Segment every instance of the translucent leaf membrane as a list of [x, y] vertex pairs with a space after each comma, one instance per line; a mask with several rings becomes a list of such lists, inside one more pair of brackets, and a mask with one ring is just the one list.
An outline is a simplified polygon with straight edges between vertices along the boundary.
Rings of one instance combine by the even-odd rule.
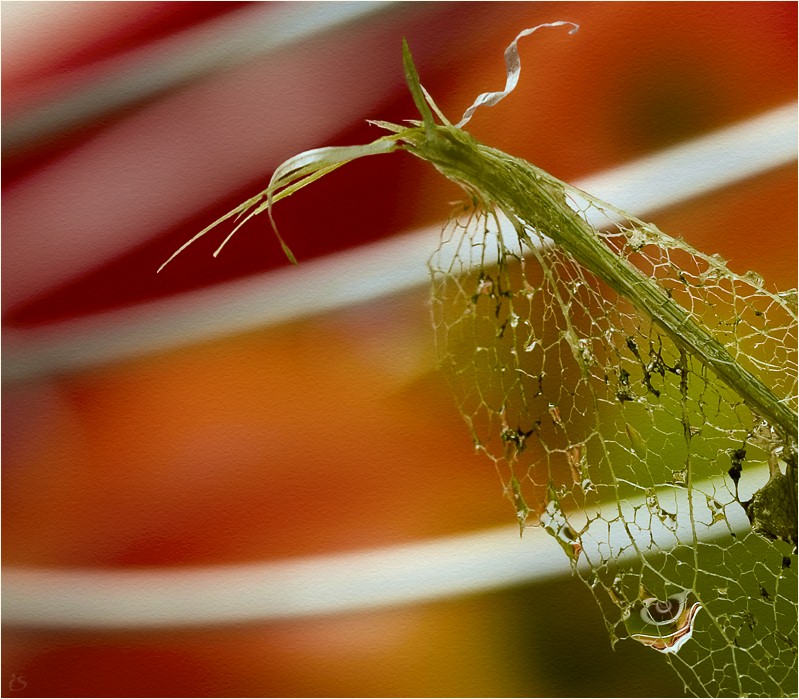
[[[577, 574], [588, 584], [602, 609], [611, 639], [631, 638], [666, 655], [693, 694], [783, 696], [796, 690], [797, 591], [795, 545], [795, 445], [782, 428], [770, 426], [686, 347], [552, 242], [559, 217], [522, 223], [475, 204], [454, 211], [431, 260], [433, 317], [441, 366], [451, 383], [475, 443], [494, 463], [522, 527], [541, 525], [559, 542]], [[566, 202], [618, 256], [652, 280], [722, 344], [736, 362], [770, 388], [779, 400], [796, 410], [796, 295], [770, 293], [756, 274], [735, 275], [718, 258], [705, 256], [645, 223], [630, 219], [565, 187]], [[794, 502], [792, 507], [753, 506], [767, 481]]]

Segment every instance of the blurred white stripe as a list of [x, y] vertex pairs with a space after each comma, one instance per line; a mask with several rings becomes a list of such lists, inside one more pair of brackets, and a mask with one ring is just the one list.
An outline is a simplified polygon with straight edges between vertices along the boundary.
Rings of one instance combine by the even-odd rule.
[[767, 171], [796, 161], [799, 147], [797, 140], [797, 103], [790, 103], [707, 135], [662, 151], [588, 178], [577, 185], [580, 189], [618, 208], [640, 216], [671, 206], [688, 199], [706, 194]]
[[[401, 546], [278, 562], [201, 568], [100, 571], [6, 568], [3, 574], [3, 619], [5, 624], [36, 627], [129, 628], [255, 622], [361, 610], [426, 601], [569, 575], [569, 560], [553, 539], [542, 528], [528, 528], [521, 539], [517, 527], [504, 527]], [[603, 526], [618, 518], [618, 506], [614, 503], [602, 507], [604, 520], [597, 520], [596, 536], [586, 536], [587, 552], [610, 534], [612, 550], [631, 551], [629, 534], [621, 527]], [[705, 493], [730, 501], [729, 491], [722, 477], [700, 483], [694, 488], [695, 519], [712, 521], [704, 512]], [[730, 526], [738, 533], [748, 530], [748, 521], [740, 505], [733, 502], [725, 509]], [[754, 491], [768, 479], [768, 467], [747, 467], [745, 478], [747, 491]], [[704, 541], [730, 536], [725, 522], [697, 528], [697, 535]], [[646, 528], [629, 528], [637, 533], [637, 544], [645, 551], [654, 545]], [[691, 524], [683, 516], [677, 531], [682, 542], [692, 542]], [[647, 511], [642, 499], [625, 502], [626, 509]], [[658, 492], [664, 504], [677, 489], [665, 488]], [[670, 549], [676, 544], [673, 533], [668, 538]], [[687, 491], [679, 490], [680, 497], [687, 501]], [[686, 514], [689, 508], [681, 506], [679, 511]], [[599, 556], [596, 549], [588, 555]]]
[[[4, 330], [4, 381], [16, 381], [81, 369], [258, 328], [351, 305], [428, 283], [427, 260], [438, 245], [438, 227], [411, 232], [294, 267], [289, 266], [254, 279], [237, 281], [126, 310], [87, 317], [36, 330], [24, 331]], [[577, 182], [576, 187], [641, 217], [797, 160], [797, 104], [787, 104], [757, 117]]]
[[564, 569], [562, 557], [535, 556], [546, 547], [530, 545], [544, 533], [538, 529], [520, 541], [518, 528], [511, 528], [452, 537], [406, 546], [264, 564], [255, 564], [192, 570], [113, 571], [109, 572], [8, 569], [3, 574], [3, 623], [39, 626], [126, 627], [243, 622], [337, 612], [439, 598], [519, 582], [536, 574], [562, 575]]
[[365, 19], [368, 15], [396, 8], [398, 2], [314, 2], [254, 3], [240, 11], [204, 23], [199, 27], [185, 30], [137, 50], [72, 72], [69, 79], [79, 88], [68, 95], [3, 126], [3, 149], [20, 147], [30, 141], [45, 138], [75, 125], [89, 123], [101, 117], [207, 74], [230, 68], [258, 56], [265, 56], [352, 22]]

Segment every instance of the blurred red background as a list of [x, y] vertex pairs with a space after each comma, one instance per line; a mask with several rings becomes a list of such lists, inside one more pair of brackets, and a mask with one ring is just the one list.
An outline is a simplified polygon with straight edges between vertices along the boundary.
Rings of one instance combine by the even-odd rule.
[[[307, 147], [368, 142], [378, 134], [366, 118], [400, 121], [415, 115], [401, 72], [400, 41], [407, 36], [425, 86], [452, 120], [481, 92], [503, 84], [502, 51], [521, 28], [557, 19], [578, 22], [579, 33], [548, 29], [521, 44], [523, 70], [518, 90], [499, 107], [479, 111], [467, 129], [477, 137], [571, 181], [790, 102], [796, 99], [796, 4], [788, 3], [386, 3], [347, 22], [324, 24], [321, 8], [347, 3], [98, 3], [13, 3], [3, 13], [3, 339], [6, 356], [3, 390], [3, 559], [6, 566], [120, 569], [265, 561], [404, 543], [512, 522], [514, 514], [490, 465], [478, 457], [442, 380], [437, 376], [424, 286], [279, 324], [148, 351], [91, 366], [46, 365], [17, 376], [15, 358], [58, 342], [61, 329], [164, 302], [239, 280], [289, 272], [279, 244], [260, 218], [245, 226], [218, 258], [210, 257], [225, 231], [199, 242], [157, 276], [154, 272], [179, 244], [240, 201], [261, 190], [280, 161]], [[663, 695], [681, 691], [660, 657], [623, 644], [611, 654], [598, 610], [564, 565], [564, 581], [438, 602], [301, 620], [199, 628], [105, 632], [14, 627], [4, 629], [3, 681], [6, 695], [34, 696]], [[442, 220], [461, 193], [424, 164], [398, 154], [357, 162], [281, 204], [275, 212], [284, 236], [302, 264]], [[719, 252], [739, 271], [755, 269], [780, 288], [796, 285], [796, 169], [792, 164], [650, 216], [660, 228], [709, 253]], [[315, 26], [319, 27], [293, 42], [286, 26]], [[236, 53], [250, 35], [264, 50]]]

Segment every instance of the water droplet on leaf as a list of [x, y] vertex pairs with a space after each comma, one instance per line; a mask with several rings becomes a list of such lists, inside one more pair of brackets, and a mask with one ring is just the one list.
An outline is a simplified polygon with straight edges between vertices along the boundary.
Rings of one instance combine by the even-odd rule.
[[676, 524], [676, 514], [666, 511], [661, 505], [654, 489], [647, 489], [646, 494], [646, 505], [650, 514], [656, 517], [662, 522], [668, 526], [672, 526]]
[[670, 596], [665, 600], [661, 600], [651, 595], [642, 589], [641, 597], [634, 606], [631, 614], [626, 622], [631, 638], [662, 653], [677, 653], [684, 644], [691, 638], [696, 616], [701, 607], [694, 594], [687, 589]]
[[711, 525], [726, 519], [723, 506], [713, 498], [709, 496], [706, 496], [707, 505], [712, 515]]
[[550, 517], [546, 512], [541, 515], [541, 524], [548, 533], [553, 536], [567, 555], [572, 561], [576, 561], [582, 551], [582, 545], [579, 540], [579, 536], [562, 516], [559, 518]]
[[625, 424], [625, 429], [634, 452], [642, 459], [646, 457], [647, 451], [646, 442], [638, 431], [629, 424]]
[[796, 289], [791, 289], [786, 291], [779, 294], [778, 295], [786, 304], [791, 311], [796, 312], [799, 305], [799, 295]]
[[580, 339], [578, 342], [578, 353], [580, 358], [585, 366], [593, 366], [596, 362], [596, 358], [587, 339]]
[[481, 295], [491, 295], [493, 291], [493, 281], [489, 278], [481, 277], [478, 282], [477, 288], [474, 300]]
[[764, 283], [764, 278], [759, 273], [752, 271], [747, 271], [743, 276], [744, 280], [745, 280], [753, 286], [758, 287], [762, 287]]
[[583, 473], [586, 457], [585, 448], [585, 444], [581, 443], [570, 446], [566, 451], [566, 456], [570, 467], [573, 481], [578, 484], [583, 478]]
[[516, 510], [517, 518], [519, 522], [520, 530], [520, 534], [523, 532], [530, 509], [523, 498], [521, 491], [521, 486], [517, 478], [515, 476], [511, 479], [510, 484], [512, 491], [512, 497]]
[[549, 501], [540, 517], [540, 524], [549, 534], [553, 536], [572, 562], [576, 562], [583, 549], [579, 539], [579, 534], [575, 532], [564, 515], [551, 482], [548, 488]]
[[627, 232], [627, 244], [633, 252], [639, 251], [648, 241], [644, 232], [638, 229], [632, 229]]
[[672, 471], [672, 478], [671, 485], [682, 487], [687, 487], [687, 469], [681, 469]]

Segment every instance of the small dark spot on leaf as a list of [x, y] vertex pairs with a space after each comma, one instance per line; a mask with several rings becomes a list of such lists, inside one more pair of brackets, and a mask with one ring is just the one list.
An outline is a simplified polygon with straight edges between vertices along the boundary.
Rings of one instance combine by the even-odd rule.
[[729, 453], [732, 464], [731, 468], [728, 470], [728, 474], [737, 487], [742, 471], [742, 463], [745, 459], [746, 453], [746, 449], [737, 449], [730, 452]]
[[734, 464], [737, 463], [739, 464], [743, 462], [746, 456], [746, 449], [737, 449], [731, 452], [731, 458]]

